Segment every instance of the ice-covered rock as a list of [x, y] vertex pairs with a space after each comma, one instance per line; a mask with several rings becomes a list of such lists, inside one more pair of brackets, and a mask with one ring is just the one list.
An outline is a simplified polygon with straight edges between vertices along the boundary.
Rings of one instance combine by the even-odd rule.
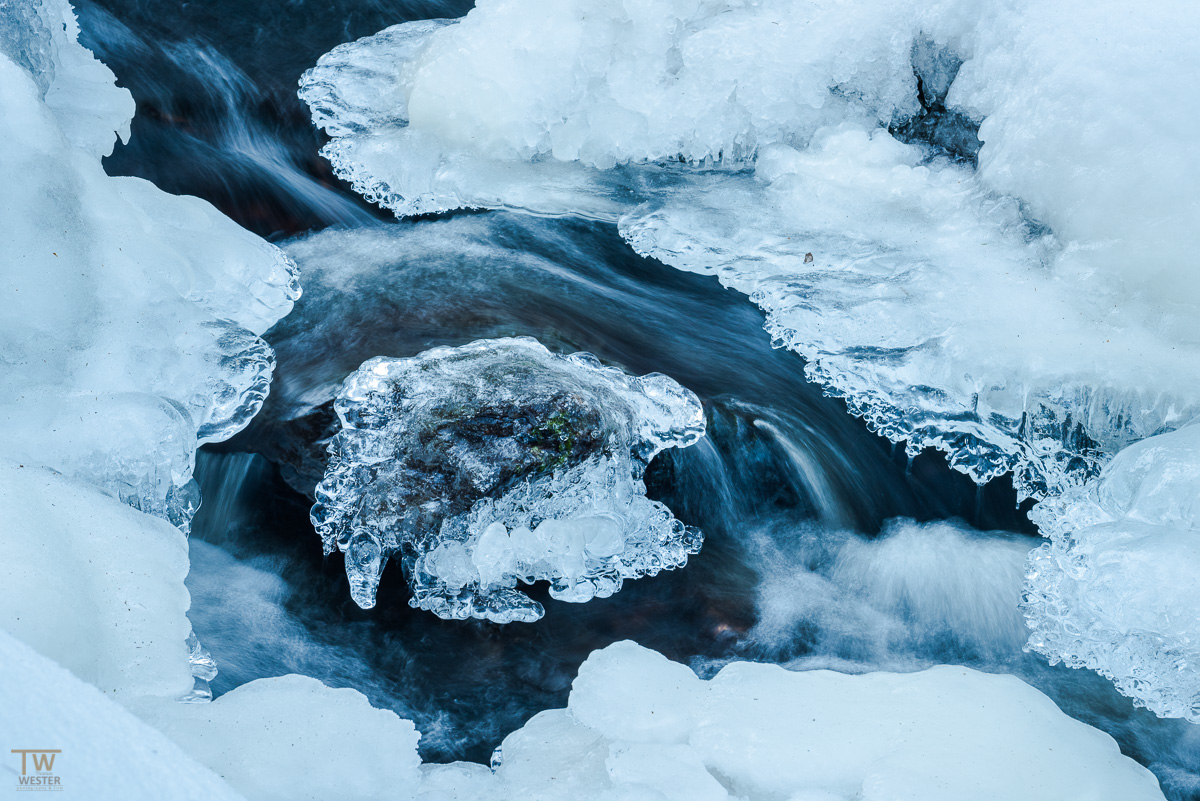
[[5, 258], [0, 273], [0, 363], [0, 451], [26, 464], [43, 464], [94, 483], [129, 504], [185, 527], [198, 502], [191, 474], [196, 443], [223, 440], [244, 426], [259, 408], [267, 392], [275, 359], [259, 335], [289, 310], [299, 291], [293, 264], [280, 250], [237, 226], [201, 199], [168, 195], [141, 179], [107, 177], [99, 158], [111, 151], [116, 133], [126, 136], [134, 105], [128, 91], [114, 86], [112, 73], [76, 42], [77, 24], [65, 0], [6, 0], [0, 19], [0, 167], [0, 246]]
[[207, 704], [167, 704], [152, 702], [135, 705], [137, 713], [252, 801], [369, 801], [383, 797], [402, 801], [414, 797], [420, 780], [416, 747], [419, 736], [411, 721], [401, 719], [391, 711], [373, 708], [362, 694], [353, 689], [333, 689], [310, 677], [288, 675], [249, 682]]
[[[687, 270], [714, 274], [764, 307], [773, 339], [806, 355], [812, 375], [893, 440], [944, 449], [957, 467], [980, 481], [1013, 471], [1020, 493], [1040, 497], [1092, 477], [1106, 460], [1133, 441], [1177, 427], [1200, 413], [1200, 284], [1196, 277], [1199, 158], [1190, 134], [1200, 103], [1190, 86], [1200, 71], [1200, 20], [1187, 2], [1162, 3], [1149, 10], [1123, 0], [1060, 3], [887, 0], [849, 5], [790, 0], [743, 3], [654, 0], [636, 5], [597, 0], [521, 3], [483, 0], [462, 21], [406, 24], [330, 52], [302, 81], [301, 94], [333, 139], [325, 152], [337, 170], [367, 196], [404, 215], [457, 207], [501, 207], [614, 220], [637, 250]], [[914, 121], [934, 109], [979, 128], [978, 170], [967, 147], [951, 147]]]
[[701, 681], [691, 670], [628, 641], [593, 653], [580, 669], [566, 710], [543, 711], [502, 743], [499, 766], [489, 786], [476, 770], [455, 764], [438, 771], [439, 794], [430, 798], [481, 797], [492, 799], [655, 799], [659, 801], [802, 799], [806, 801], [958, 801], [962, 799], [1135, 801], [1163, 798], [1153, 774], [1123, 755], [1110, 736], [1068, 717], [1041, 693], [1012, 676], [984, 674], [964, 667], [943, 666], [916, 673], [847, 675], [828, 671], [790, 672], [778, 666], [743, 662], [731, 664], [709, 681]]
[[[10, 749], [56, 749], [49, 771], [38, 771], [32, 755], [28, 755], [25, 777], [53, 776], [58, 784], [44, 783], [40, 789], [61, 790], [63, 796], [108, 801], [155, 801], [166, 798], [182, 801], [241, 801], [241, 795], [159, 732], [136, 717], [103, 693], [0, 629], [0, 731], [4, 736], [3, 765], [5, 792], [19, 791], [23, 757]], [[44, 761], [52, 755], [38, 754]]]
[[167, 522], [134, 510], [90, 486], [35, 466], [0, 460], [0, 588], [0, 627], [124, 704], [140, 696], [179, 698], [194, 687], [185, 642], [192, 630], [186, 616], [190, 598], [183, 581], [188, 571], [188, 544], [183, 534]]
[[625, 580], [681, 566], [700, 547], [700, 533], [675, 519], [664, 505], [646, 498], [641, 474], [660, 450], [691, 445], [705, 433], [704, 413], [696, 396], [663, 374], [632, 377], [585, 354], [557, 356], [531, 338], [481, 340], [458, 348], [440, 347], [411, 358], [369, 360], [345, 381], [335, 405], [343, 428], [330, 443], [330, 464], [317, 490], [312, 519], [328, 551], [343, 550], [352, 594], [359, 606], [372, 607], [381, 571], [392, 554], [402, 556], [413, 593], [411, 604], [447, 618], [479, 617], [501, 622], [541, 618], [542, 606], [514, 588], [518, 582], [551, 581], [551, 596], [576, 603], [613, 594]]
[[1051, 541], [1030, 554], [1023, 606], [1031, 634], [1028, 646], [1056, 662], [1093, 669], [1113, 680], [1120, 691], [1161, 716], [1181, 717], [1200, 724], [1200, 530], [1200, 425], [1191, 425], [1174, 432], [1144, 440], [1121, 452], [1104, 470], [1099, 480], [1039, 504], [1032, 516]]

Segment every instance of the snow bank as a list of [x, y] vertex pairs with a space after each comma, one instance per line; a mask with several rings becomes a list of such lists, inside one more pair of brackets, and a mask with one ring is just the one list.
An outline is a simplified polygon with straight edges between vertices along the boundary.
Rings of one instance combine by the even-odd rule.
[[1028, 646], [1056, 662], [1093, 669], [1112, 679], [1120, 691], [1161, 716], [1181, 717], [1200, 724], [1200, 587], [1196, 579], [1200, 569], [1200, 424], [1139, 442], [1119, 454], [1104, 470], [1099, 480], [1038, 505], [1033, 516], [1051, 541], [1030, 554], [1023, 607], [1031, 633]]
[[478, 617], [500, 622], [541, 618], [542, 606], [514, 589], [518, 582], [550, 581], [552, 597], [578, 603], [617, 592], [624, 580], [682, 566], [700, 547], [700, 533], [676, 520], [664, 504], [646, 499], [642, 475], [648, 462], [663, 449], [691, 445], [705, 433], [703, 410], [695, 395], [661, 373], [633, 378], [585, 353], [559, 357], [531, 338], [482, 340], [457, 348], [439, 347], [407, 359], [374, 358], [345, 380], [335, 406], [343, 428], [329, 444], [330, 463], [318, 488], [311, 518], [328, 552], [342, 550], [353, 597], [361, 607], [373, 606], [380, 573], [392, 554], [403, 554], [413, 593], [410, 603], [446, 618]]
[[[240, 795], [156, 730], [142, 722], [98, 690], [0, 630], [0, 730], [4, 737], [4, 784], [16, 787], [20, 773], [20, 755], [9, 753], [9, 749], [34, 748], [60, 749], [51, 766], [65, 797], [87, 798], [96, 801], [155, 801], [166, 798], [184, 801], [239, 801]], [[27, 775], [38, 775], [30, 758]]]
[[[0, 563], [0, 731], [10, 747], [63, 748], [57, 763], [64, 789], [94, 799], [239, 798], [199, 764], [206, 765], [251, 799], [377, 798], [385, 789], [390, 797], [408, 798], [417, 781], [416, 729], [390, 711], [373, 709], [358, 691], [329, 689], [315, 679], [293, 676], [250, 682], [208, 704], [182, 704], [176, 700], [194, 688], [186, 640], [191, 631], [187, 611], [188, 540], [167, 522], [134, 510], [92, 487], [42, 468], [0, 462], [0, 545], [6, 556]], [[155, 728], [151, 729], [116, 706], [114, 700]]]
[[176, 699], [192, 689], [193, 683], [185, 641], [192, 630], [186, 616], [190, 598], [183, 582], [188, 571], [187, 542], [183, 534], [165, 521], [140, 513], [88, 486], [35, 466], [0, 460], [0, 546], [5, 556], [0, 561], [0, 627], [123, 703], [145, 694]]
[[[806, 355], [811, 374], [893, 440], [946, 450], [955, 466], [981, 481], [1012, 471], [1022, 494], [1042, 497], [1094, 475], [1102, 463], [1132, 441], [1177, 427], [1200, 412], [1200, 336], [1194, 324], [1200, 292], [1196, 269], [1199, 159], [1189, 133], [1200, 108], [1190, 85], [1200, 70], [1200, 20], [1187, 3], [1070, 2], [1050, 8], [1030, 0], [920, 3], [910, 0], [831, 5], [804, 0], [739, 3], [657, 0], [636, 5], [596, 0], [529, 2], [485, 0], [461, 21], [402, 25], [333, 51], [302, 79], [301, 94], [333, 139], [325, 152], [337, 170], [367, 196], [404, 215], [464, 206], [512, 208], [615, 220], [637, 250], [687, 270], [714, 273], [764, 307], [774, 339]], [[979, 124], [978, 170], [972, 162], [971, 122]], [[929, 130], [952, 127], [953, 148]]]
[[1064, 715], [1048, 698], [1014, 677], [984, 674], [966, 668], [945, 666], [910, 674], [875, 673], [855, 676], [823, 671], [791, 672], [774, 665], [735, 662], [709, 681], [701, 681], [691, 670], [628, 641], [593, 653], [580, 669], [567, 709], [542, 712], [503, 741], [500, 764], [489, 787], [475, 769], [450, 766], [436, 773], [443, 799], [455, 797], [449, 789], [459, 784], [461, 796], [500, 799], [648, 799], [694, 801], [778, 799], [891, 801], [1083, 799], [1123, 801], [1163, 798], [1151, 773], [1122, 755], [1111, 737]]
[[67, 672], [0, 631], [0, 729], [39, 747], [62, 748], [55, 767], [65, 786], [97, 799], [239, 798], [228, 786], [256, 801], [279, 799], [375, 798], [604, 799], [854, 799], [881, 801], [960, 799], [1133, 801], [1163, 798], [1151, 773], [1120, 754], [1112, 738], [1063, 714], [1045, 696], [1017, 679], [948, 666], [911, 674], [876, 673], [854, 676], [825, 671], [791, 672], [770, 664], [734, 663], [706, 682], [686, 667], [627, 641], [593, 653], [580, 669], [566, 710], [543, 711], [503, 741], [495, 773], [476, 763], [418, 766], [416, 731], [390, 712], [373, 709], [356, 690], [334, 690], [300, 675], [257, 680], [204, 705], [183, 705], [146, 698], [133, 704], [137, 713], [164, 733], [151, 728]]
[[185, 527], [198, 502], [190, 476], [197, 442], [223, 440], [244, 426], [263, 402], [273, 367], [273, 353], [258, 336], [289, 310], [298, 292], [293, 264], [281, 251], [235, 225], [203, 200], [167, 195], [141, 179], [107, 177], [98, 158], [111, 151], [115, 131], [127, 136], [133, 104], [127, 90], [115, 88], [112, 74], [74, 40], [78, 30], [69, 6], [61, 0], [11, 2], [0, 24], [0, 134], [7, 144], [0, 154], [0, 242], [6, 265], [0, 276], [0, 345], [5, 367], [0, 373], [0, 451], [27, 464], [40, 463], [91, 482], [132, 505]]
[[351, 801], [385, 798], [401, 800], [413, 798], [420, 780], [416, 748], [419, 735], [410, 721], [400, 719], [393, 712], [372, 708], [363, 694], [351, 689], [332, 689], [313, 678], [295, 675], [251, 681], [207, 704], [176, 704], [146, 703], [136, 706], [140, 715], [253, 801], [325, 801], [336, 798]]

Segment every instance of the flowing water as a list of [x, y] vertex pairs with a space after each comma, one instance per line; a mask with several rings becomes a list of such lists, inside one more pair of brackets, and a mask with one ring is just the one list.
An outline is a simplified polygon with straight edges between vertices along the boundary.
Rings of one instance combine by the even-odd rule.
[[[261, 4], [106, 0], [78, 4], [84, 39], [139, 102], [131, 142], [105, 161], [109, 173], [143, 176], [169, 191], [204, 196], [244, 226], [283, 245], [300, 264], [305, 294], [293, 313], [266, 335], [279, 357], [272, 393], [259, 417], [233, 441], [201, 449], [195, 473], [205, 496], [192, 533], [191, 620], [221, 668], [213, 686], [217, 695], [255, 678], [298, 672], [364, 692], [373, 702], [417, 721], [425, 759], [486, 759], [503, 737], [541, 709], [563, 706], [576, 668], [590, 651], [626, 637], [708, 673], [732, 658], [766, 659], [801, 667], [904, 670], [944, 661], [1018, 674], [1051, 695], [1068, 713], [1113, 733], [1125, 752], [1154, 769], [1171, 798], [1200, 797], [1200, 738], [1194, 727], [1137, 710], [1095, 674], [1051, 667], [1021, 651], [1024, 639], [1018, 604], [1023, 556], [1038, 540], [1010, 485], [1002, 481], [978, 488], [931, 452], [911, 460], [804, 379], [803, 360], [770, 344], [757, 308], [713, 279], [687, 274], [636, 256], [609, 225], [579, 220], [467, 213], [400, 222], [364, 203], [335, 179], [316, 151], [322, 142], [294, 93], [299, 74], [334, 46], [401, 21], [466, 14], [470, 3], [363, 0]], [[519, 334], [533, 336], [556, 352], [588, 351], [633, 373], [664, 372], [695, 392], [705, 405], [709, 434], [696, 447], [660, 454], [646, 475], [649, 494], [706, 535], [704, 549], [682, 570], [632, 582], [611, 598], [575, 605], [550, 600], [544, 587], [532, 590], [547, 614], [536, 624], [444, 621], [410, 607], [397, 566], [385, 573], [376, 609], [362, 611], [351, 601], [339, 554], [325, 559], [308, 517], [311, 491], [323, 468], [323, 439], [334, 431], [330, 401], [340, 381], [368, 357], [414, 355], [430, 347]], [[962, 522], [923, 526], [896, 520]]]

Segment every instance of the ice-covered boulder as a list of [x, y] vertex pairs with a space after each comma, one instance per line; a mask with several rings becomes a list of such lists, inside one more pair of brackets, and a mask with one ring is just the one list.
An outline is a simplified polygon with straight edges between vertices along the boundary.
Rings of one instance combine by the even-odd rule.
[[116, 133], [126, 136], [134, 105], [128, 91], [114, 86], [112, 73], [76, 42], [77, 24], [65, 0], [7, 0], [0, 21], [0, 180], [0, 291], [5, 299], [0, 309], [0, 451], [26, 464], [42, 464], [93, 483], [129, 504], [185, 527], [198, 502], [191, 476], [196, 443], [225, 439], [245, 425], [259, 408], [267, 392], [275, 359], [259, 335], [289, 310], [299, 291], [293, 264], [280, 250], [237, 226], [201, 199], [168, 195], [141, 179], [107, 177], [99, 158], [111, 151]]
[[542, 606], [514, 588], [518, 582], [550, 581], [552, 597], [577, 602], [613, 594], [625, 580], [681, 566], [700, 547], [700, 533], [675, 519], [663, 504], [647, 499], [641, 474], [660, 450], [691, 445], [705, 433], [704, 413], [696, 396], [663, 374], [633, 377], [586, 354], [556, 355], [531, 338], [481, 340], [458, 348], [438, 347], [411, 358], [374, 358], [345, 380], [335, 405], [343, 428], [330, 443], [330, 464], [317, 490], [312, 519], [328, 551], [343, 550], [352, 594], [359, 606], [373, 607], [380, 574], [391, 555], [402, 556], [413, 594], [411, 604], [447, 618], [479, 617], [501, 622], [541, 618]]
[[1098, 671], [1113, 681], [1121, 692], [1163, 717], [1181, 717], [1200, 724], [1200, 424], [1139, 442], [1120, 453], [1104, 470], [1099, 480], [1038, 505], [1033, 516], [1050, 541], [1029, 555], [1023, 606], [1031, 633], [1029, 647], [1057, 662]]
[[192, 631], [186, 615], [190, 598], [183, 581], [188, 571], [188, 545], [183, 533], [165, 521], [137, 511], [87, 485], [39, 467], [0, 459], [0, 588], [0, 627], [122, 703], [145, 695], [175, 699], [192, 690], [193, 680], [185, 641]]
[[[330, 52], [302, 80], [301, 94], [333, 139], [324, 153], [360, 192], [403, 215], [459, 207], [501, 207], [614, 220], [636, 249], [685, 270], [715, 274], [765, 308], [774, 341], [803, 353], [817, 379], [893, 440], [947, 451], [956, 467], [981, 481], [1012, 471], [1021, 494], [1041, 497], [1091, 477], [1121, 447], [1178, 426], [1200, 413], [1200, 283], [1196, 279], [1199, 156], [1190, 135], [1200, 104], [1191, 86], [1200, 71], [1200, 19], [1188, 2], [1158, 3], [1152, 10], [1126, 0], [1057, 3], [888, 0], [832, 5], [805, 0], [740, 3], [658, 0], [631, 5], [607, 0], [481, 1], [462, 21], [404, 24]], [[982, 145], [973, 159], [974, 125]]]
[[40, 789], [60, 789], [63, 797], [87, 798], [96, 801], [156, 801], [167, 798], [183, 801], [241, 801], [242, 796], [158, 731], [144, 723], [106, 695], [0, 629], [0, 728], [5, 746], [2, 755], [5, 792], [19, 790], [22, 773], [22, 754], [10, 753], [10, 749], [55, 749], [58, 754], [38, 754], [51, 769], [39, 772], [33, 755], [26, 755], [25, 777], [53, 777], [58, 783], [45, 782]]
[[[442, 798], [481, 797], [492, 799], [655, 799], [659, 801], [703, 801], [789, 799], [815, 801], [959, 801], [966, 799], [1005, 801], [1150, 801], [1164, 798], [1152, 773], [1121, 754], [1112, 737], [1064, 715], [1046, 696], [1012, 676], [984, 674], [964, 667], [943, 666], [916, 673], [847, 675], [828, 671], [790, 672], [778, 666], [743, 662], [728, 665], [710, 681], [702, 681], [689, 669], [628, 641], [594, 652], [579, 670], [567, 709], [542, 712], [504, 740], [490, 787], [474, 769], [453, 765], [437, 772]], [[453, 795], [455, 785], [476, 795]]]

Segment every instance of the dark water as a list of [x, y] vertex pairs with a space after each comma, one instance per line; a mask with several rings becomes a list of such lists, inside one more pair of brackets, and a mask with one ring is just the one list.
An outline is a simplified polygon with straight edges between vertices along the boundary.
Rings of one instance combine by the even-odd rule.
[[[594, 649], [628, 637], [706, 672], [735, 657], [906, 670], [941, 660], [1016, 673], [1049, 693], [1069, 713], [1113, 733], [1127, 753], [1155, 769], [1172, 798], [1200, 797], [1195, 771], [1200, 745], [1192, 727], [1137, 711], [1095, 675], [1046, 666], [993, 627], [983, 596], [965, 599], [953, 625], [922, 621], [919, 605], [890, 611], [884, 625], [856, 613], [863, 592], [834, 575], [838, 550], [874, 536], [896, 516], [922, 521], [958, 518], [978, 529], [1018, 532], [1032, 548], [1035, 534], [1005, 481], [978, 488], [932, 453], [910, 460], [804, 379], [802, 359], [771, 348], [757, 308], [711, 279], [680, 272], [632, 254], [610, 225], [492, 213], [398, 222], [366, 205], [336, 180], [316, 152], [321, 143], [294, 91], [299, 74], [331, 47], [401, 21], [466, 13], [471, 3], [356, 0], [255, 4], [107, 0], [79, 5], [85, 43], [111, 66], [139, 103], [131, 141], [105, 162], [110, 173], [141, 175], [169, 191], [203, 196], [248, 228], [286, 245], [302, 266], [305, 294], [294, 312], [266, 335], [279, 356], [272, 396], [250, 428], [228, 443], [203, 449], [196, 470], [206, 500], [194, 523], [192, 563], [193, 624], [222, 669], [213, 686], [218, 694], [258, 677], [300, 672], [365, 692], [374, 703], [417, 720], [426, 759], [486, 759], [500, 739], [541, 709], [562, 706], [579, 663]], [[308, 519], [309, 491], [322, 471], [322, 439], [333, 431], [328, 401], [338, 383], [368, 357], [412, 355], [433, 346], [527, 334], [560, 352], [587, 350], [634, 373], [665, 372], [697, 393], [705, 405], [710, 435], [694, 448], [660, 455], [646, 476], [651, 495], [706, 533], [705, 547], [684, 570], [632, 582], [612, 598], [576, 605], [551, 601], [542, 587], [532, 591], [548, 612], [536, 625], [448, 622], [410, 608], [398, 565], [386, 570], [375, 610], [361, 611], [350, 599], [339, 555], [325, 559]], [[986, 585], [1007, 560], [973, 539], [923, 577], [932, 596], [951, 579], [974, 574]], [[761, 624], [776, 586], [831, 593], [821, 611], [795, 609], [767, 633]]]

